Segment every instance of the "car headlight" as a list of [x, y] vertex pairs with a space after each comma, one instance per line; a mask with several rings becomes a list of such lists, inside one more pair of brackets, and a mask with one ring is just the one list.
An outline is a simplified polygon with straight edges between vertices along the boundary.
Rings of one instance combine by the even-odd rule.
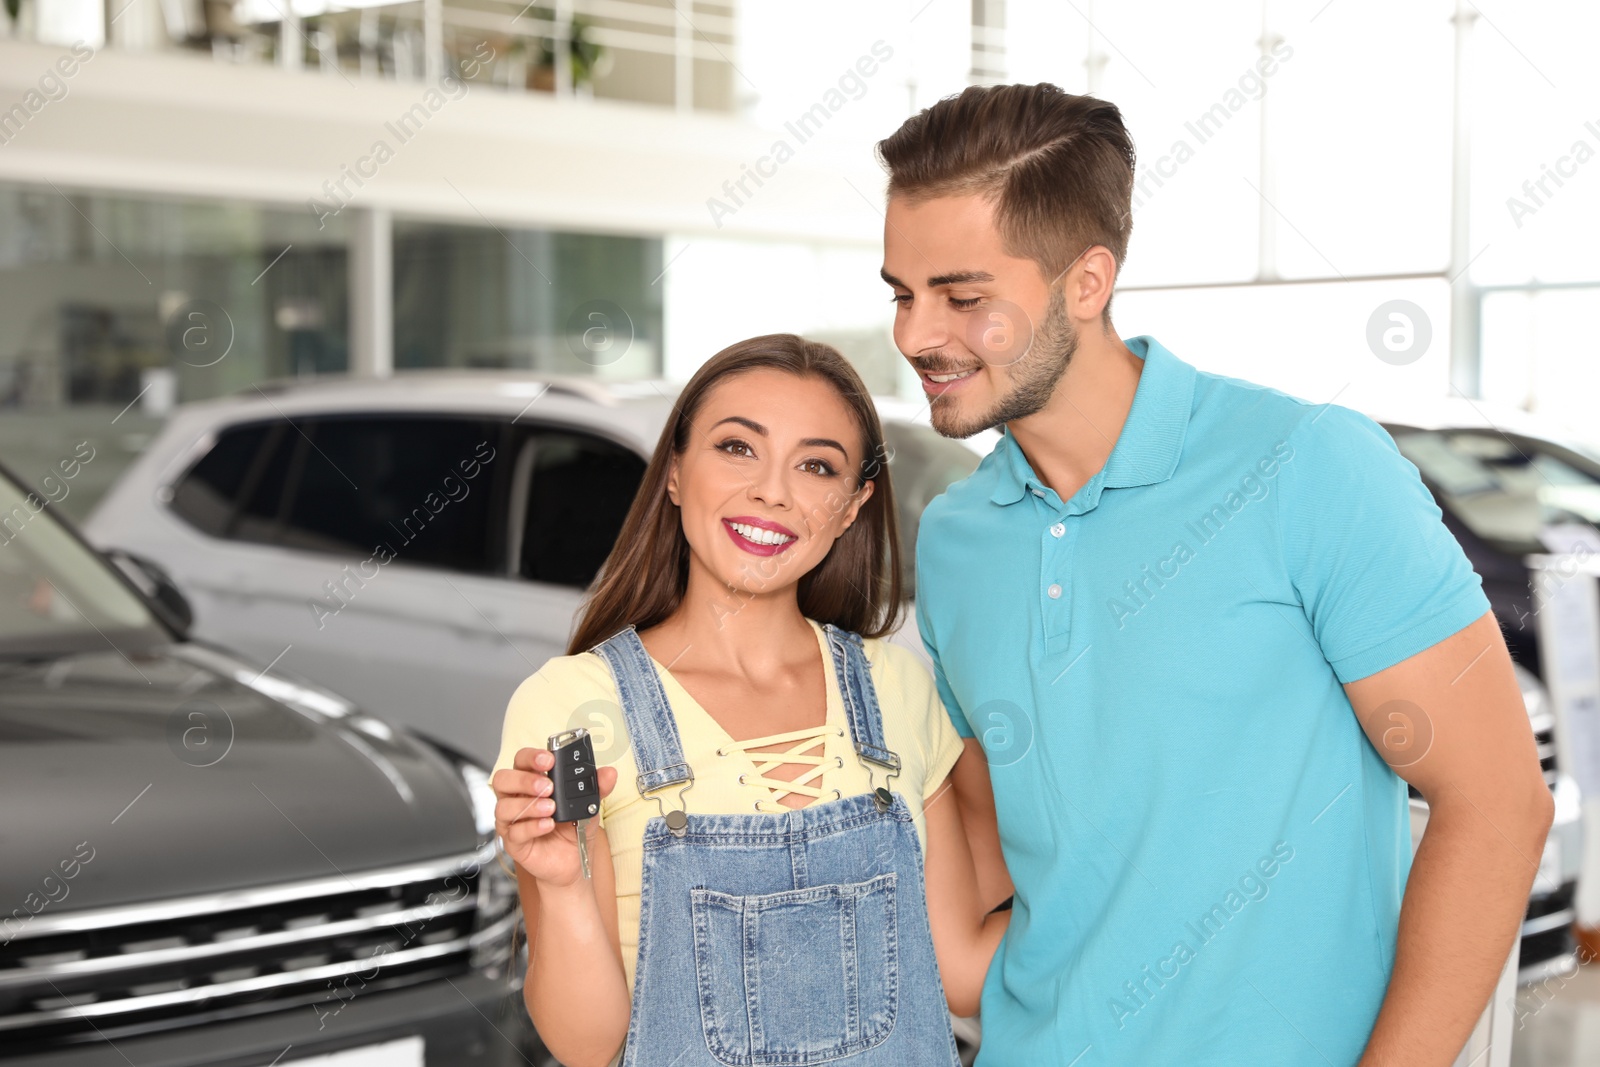
[[469, 796], [476, 830], [483, 844], [478, 853], [476, 887], [476, 912], [470, 957], [471, 965], [496, 977], [505, 976], [514, 983], [519, 981], [525, 967], [525, 939], [517, 935], [522, 925], [514, 868], [502, 852], [494, 835], [496, 798], [491, 786], [489, 772], [475, 764], [457, 759], [455, 763]]
[[468, 791], [476, 831], [481, 839], [486, 839], [494, 833], [496, 797], [491, 786], [489, 773], [477, 765], [458, 761], [457, 767]]

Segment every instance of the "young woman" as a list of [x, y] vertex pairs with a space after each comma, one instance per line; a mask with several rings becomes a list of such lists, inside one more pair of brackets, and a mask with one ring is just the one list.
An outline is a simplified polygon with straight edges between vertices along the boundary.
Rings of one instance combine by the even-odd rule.
[[[511, 699], [495, 775], [497, 831], [516, 867], [531, 948], [524, 999], [549, 1050], [568, 1067], [624, 1067], [845, 1064], [863, 1067], [957, 1064], [946, 1005], [969, 1016], [1010, 913], [990, 911], [1010, 890], [998, 857], [982, 752], [966, 754], [919, 659], [880, 638], [896, 624], [901, 601], [894, 513], [881, 426], [862, 381], [836, 350], [786, 334], [744, 340], [711, 358], [678, 397], [617, 543], [590, 596], [568, 651], [525, 681]], [[593, 877], [583, 877], [574, 823], [553, 824], [548, 737], [577, 725], [593, 731], [603, 808], [586, 830]], [[964, 824], [984, 847], [982, 890]], [[959, 760], [961, 807], [947, 788]]]

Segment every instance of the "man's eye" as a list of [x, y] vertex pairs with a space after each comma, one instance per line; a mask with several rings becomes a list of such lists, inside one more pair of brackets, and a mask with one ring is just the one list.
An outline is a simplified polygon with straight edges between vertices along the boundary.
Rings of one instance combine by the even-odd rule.
[[901, 306], [906, 306], [910, 304], [912, 299], [911, 294], [900, 294], [896, 293], [891, 295], [891, 302], [895, 303]]
[[949, 300], [950, 305], [959, 310], [970, 310], [981, 302], [981, 298], [957, 298], [951, 297]]

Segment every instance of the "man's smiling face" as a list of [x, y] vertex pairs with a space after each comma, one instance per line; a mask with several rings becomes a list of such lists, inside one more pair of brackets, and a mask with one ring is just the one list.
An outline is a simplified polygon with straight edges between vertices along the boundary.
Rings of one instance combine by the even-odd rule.
[[917, 371], [930, 402], [932, 426], [947, 437], [966, 437], [992, 426], [1037, 412], [1047, 402], [1077, 343], [1058, 285], [1053, 288], [1035, 261], [1007, 253], [990, 200], [976, 193], [915, 200], [891, 196], [886, 214], [883, 278], [892, 288], [897, 306], [894, 335], [897, 347]]

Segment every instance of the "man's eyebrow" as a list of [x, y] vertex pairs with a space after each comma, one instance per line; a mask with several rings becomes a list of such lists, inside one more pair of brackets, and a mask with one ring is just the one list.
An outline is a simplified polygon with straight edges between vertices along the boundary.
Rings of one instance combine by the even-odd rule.
[[937, 288], [943, 286], [965, 284], [976, 282], [991, 282], [995, 280], [993, 275], [986, 271], [976, 270], [958, 271], [936, 276], [930, 277], [927, 284], [931, 288]]
[[[991, 282], [995, 280], [991, 273], [981, 270], [969, 270], [965, 271], [957, 271], [930, 277], [927, 282], [930, 288], [979, 282]], [[882, 280], [891, 286], [903, 289], [910, 288], [906, 284], [883, 269], [879, 269]]]

